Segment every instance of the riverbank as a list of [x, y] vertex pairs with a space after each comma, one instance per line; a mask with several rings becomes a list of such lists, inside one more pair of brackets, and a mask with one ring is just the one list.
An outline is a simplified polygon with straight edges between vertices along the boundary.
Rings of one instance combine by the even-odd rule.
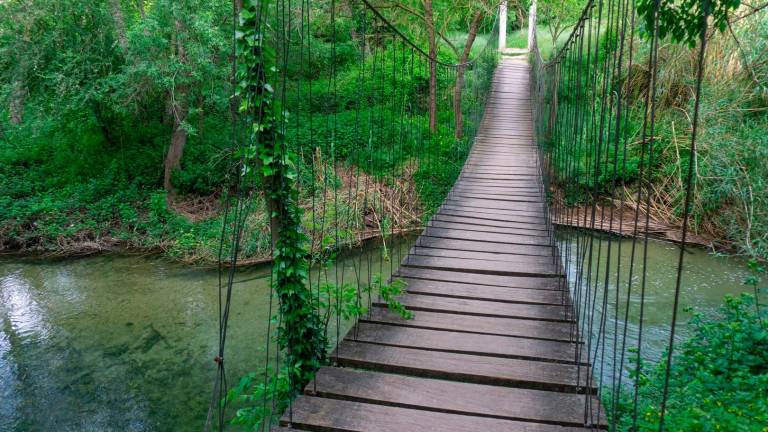
[[[682, 227], [678, 224], [664, 220], [654, 216], [648, 217], [642, 210], [638, 213], [636, 207], [627, 205], [608, 204], [592, 206], [565, 207], [558, 207], [553, 216], [555, 225], [586, 230], [592, 230], [616, 235], [627, 238], [640, 237], [647, 231], [649, 237], [655, 239], [678, 244], [682, 241]], [[735, 252], [733, 244], [723, 239], [717, 239], [705, 234], [691, 233], [689, 232], [686, 237], [686, 245], [695, 246], [713, 252], [719, 252], [731, 254]]]

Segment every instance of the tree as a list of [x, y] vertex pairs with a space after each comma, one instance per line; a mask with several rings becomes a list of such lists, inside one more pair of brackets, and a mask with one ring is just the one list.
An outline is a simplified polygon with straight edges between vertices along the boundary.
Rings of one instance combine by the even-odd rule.
[[[111, 4], [119, 46], [123, 46], [120, 33], [125, 30], [125, 64], [120, 72], [113, 78], [115, 90], [113, 98], [119, 108], [139, 121], [146, 115], [156, 115], [170, 129], [168, 142], [163, 163], [163, 185], [171, 202], [176, 194], [173, 180], [174, 174], [182, 169], [182, 160], [190, 139], [202, 133], [204, 111], [210, 107], [223, 114], [229, 112], [230, 53], [231, 47], [231, 4], [225, 0], [206, 2], [199, 0], [144, 2], [140, 0], [133, 2], [132, 16], [122, 24], [122, 14], [115, 12], [120, 3], [112, 0]], [[197, 118], [197, 128], [191, 126]]]
[[[379, 5], [377, 9], [385, 9], [389, 8], [398, 10], [410, 17], [416, 18], [420, 23], [411, 30], [418, 33], [418, 29], [422, 24], [426, 28], [427, 50], [428, 54], [431, 59], [437, 59], [439, 49], [437, 39], [439, 37], [450, 45], [453, 45], [450, 41], [444, 34], [436, 28], [435, 10], [433, 0], [418, 0], [415, 4], [405, 1]], [[429, 61], [429, 97], [428, 101], [429, 127], [432, 132], [435, 132], [437, 127], [437, 63], [434, 61]]]
[[[498, 1], [494, 0], [470, 1], [471, 0], [452, 1], [419, 0], [415, 2], [404, 1], [378, 5], [378, 9], [391, 9], [403, 12], [405, 16], [417, 19], [417, 24], [404, 20], [410, 24], [410, 33], [418, 35], [421, 28], [426, 28], [427, 51], [430, 58], [437, 59], [440, 49], [439, 41], [449, 48], [458, 63], [466, 63], [468, 59], [481, 24], [483, 19]], [[430, 130], [434, 132], [437, 127], [437, 62], [429, 61], [429, 101], [428, 105]], [[460, 67], [457, 71], [457, 79], [454, 94], [454, 107], [456, 120], [458, 125], [462, 122], [461, 109], [461, 90], [464, 81], [465, 67]], [[448, 29], [462, 31], [466, 30], [468, 36], [464, 48], [460, 49], [446, 35]], [[463, 133], [461, 126], [457, 126], [456, 136], [460, 137]]]
[[539, 0], [537, 7], [537, 12], [539, 16], [546, 24], [553, 42], [556, 45], [559, 38], [566, 30], [577, 22], [583, 9], [583, 3], [576, 0]]
[[462, 92], [465, 78], [466, 66], [479, 30], [484, 18], [493, 8], [498, 7], [498, 4], [488, 0], [477, 2], [472, 2], [469, 7], [475, 9], [472, 16], [468, 29], [467, 37], [464, 48], [459, 56], [457, 49], [458, 65], [456, 81], [454, 88], [453, 104], [455, 123], [455, 136], [457, 139], [463, 137]]

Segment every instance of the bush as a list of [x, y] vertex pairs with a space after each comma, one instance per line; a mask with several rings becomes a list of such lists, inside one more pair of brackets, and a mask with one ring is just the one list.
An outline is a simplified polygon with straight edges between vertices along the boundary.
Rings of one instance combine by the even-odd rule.
[[[744, 431], [765, 432], [768, 422], [768, 324], [765, 311], [757, 307], [755, 297], [747, 293], [737, 297], [727, 296], [717, 317], [708, 317], [696, 312], [689, 324], [694, 334], [681, 345], [672, 363], [665, 417], [665, 429], [672, 431]], [[660, 409], [667, 361], [662, 361], [654, 368], [643, 367], [641, 376], [636, 376], [639, 388], [638, 415], [638, 431], [659, 431]], [[616, 419], [618, 430], [627, 431], [632, 430], [633, 404], [630, 392], [621, 395]]]

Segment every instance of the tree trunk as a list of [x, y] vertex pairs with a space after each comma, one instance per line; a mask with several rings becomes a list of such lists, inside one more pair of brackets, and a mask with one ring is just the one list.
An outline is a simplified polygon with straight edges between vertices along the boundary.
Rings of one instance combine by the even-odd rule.
[[34, 20], [29, 13], [28, 4], [23, 7], [24, 30], [21, 39], [21, 43], [15, 47], [19, 55], [17, 58], [18, 64], [11, 91], [9, 103], [9, 120], [12, 125], [18, 125], [22, 123], [24, 115], [26, 99], [28, 93], [27, 80], [29, 65], [29, 60], [26, 53], [31, 45], [30, 29]]
[[518, 23], [517, 24], [517, 30], [523, 29], [526, 25], [527, 24], [526, 20], [525, 11], [522, 7], [520, 3], [517, 3], [515, 8], [515, 12], [517, 19]]
[[429, 43], [429, 55], [430, 57], [429, 64], [429, 126], [431, 131], [435, 133], [437, 126], [437, 65], [434, 60], [437, 56], [437, 46], [435, 36], [435, 30], [432, 0], [424, 0], [424, 15], [427, 28]]
[[137, 8], [139, 12], [140, 16], [142, 20], [146, 18], [144, 4], [144, 0], [136, 0]]
[[455, 138], [460, 139], [463, 135], [462, 93], [465, 77], [465, 72], [466, 66], [464, 65], [468, 60], [480, 26], [484, 15], [482, 10], [477, 10], [471, 22], [464, 50], [459, 60], [460, 65], [457, 69], [457, 76], [454, 91], [453, 103], [455, 122]]
[[14, 83], [10, 99], [9, 114], [9, 119], [11, 124], [16, 125], [22, 123], [23, 119], [25, 103], [27, 94], [27, 90], [23, 78], [19, 77]]
[[110, 5], [112, 14], [114, 18], [118, 43], [124, 56], [127, 55], [128, 51], [128, 39], [127, 41], [125, 22], [120, 0], [110, 0]]
[[173, 102], [173, 128], [170, 145], [166, 157], [164, 167], [164, 189], [171, 194], [176, 193], [171, 181], [173, 171], [180, 169], [180, 164], [187, 141], [187, 132], [183, 125], [187, 115], [188, 111], [186, 104], [182, 99], [186, 97], [186, 89], [180, 86], [176, 88], [176, 96], [177, 100]]
[[[171, 104], [171, 114], [173, 118], [173, 127], [170, 145], [166, 157], [164, 167], [164, 188], [168, 193], [169, 201], [173, 198], [175, 191], [171, 181], [173, 171], [180, 168], [180, 164], [187, 141], [188, 134], [183, 125], [186, 121], [189, 113], [187, 97], [188, 97], [188, 87], [186, 83], [177, 86], [170, 92]], [[174, 38], [177, 58], [180, 64], [186, 64], [186, 53], [182, 33], [184, 28], [182, 22], [176, 19], [175, 24], [176, 34]]]

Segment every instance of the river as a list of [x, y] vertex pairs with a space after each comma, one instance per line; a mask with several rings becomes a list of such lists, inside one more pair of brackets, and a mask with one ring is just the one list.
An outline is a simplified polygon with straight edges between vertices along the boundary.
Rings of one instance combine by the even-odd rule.
[[[132, 431], [201, 430], [213, 384], [218, 325], [217, 271], [180, 266], [158, 257], [118, 256], [101, 256], [66, 260], [0, 259], [0, 431], [58, 430], [97, 431]], [[264, 266], [238, 272], [233, 296], [234, 300], [227, 349], [227, 360], [230, 383], [248, 371], [261, 370], [265, 363], [266, 322], [269, 315], [269, 272]], [[688, 255], [684, 281], [683, 302], [708, 312], [716, 309], [725, 294], [743, 291], [741, 283], [746, 273], [741, 262], [695, 250]], [[646, 331], [653, 336], [651, 353], [659, 353], [669, 326], [664, 314], [672, 300], [669, 281], [673, 281], [676, 247], [653, 241], [649, 247], [649, 257], [657, 267], [648, 282]], [[375, 273], [389, 274], [390, 264], [368, 271], [367, 257], [380, 255], [380, 246], [374, 245], [340, 259], [338, 273], [349, 280]], [[409, 248], [413, 239], [407, 239], [394, 246], [395, 260]], [[637, 325], [636, 316], [630, 315], [630, 325]], [[335, 276], [337, 268], [327, 270]]]

